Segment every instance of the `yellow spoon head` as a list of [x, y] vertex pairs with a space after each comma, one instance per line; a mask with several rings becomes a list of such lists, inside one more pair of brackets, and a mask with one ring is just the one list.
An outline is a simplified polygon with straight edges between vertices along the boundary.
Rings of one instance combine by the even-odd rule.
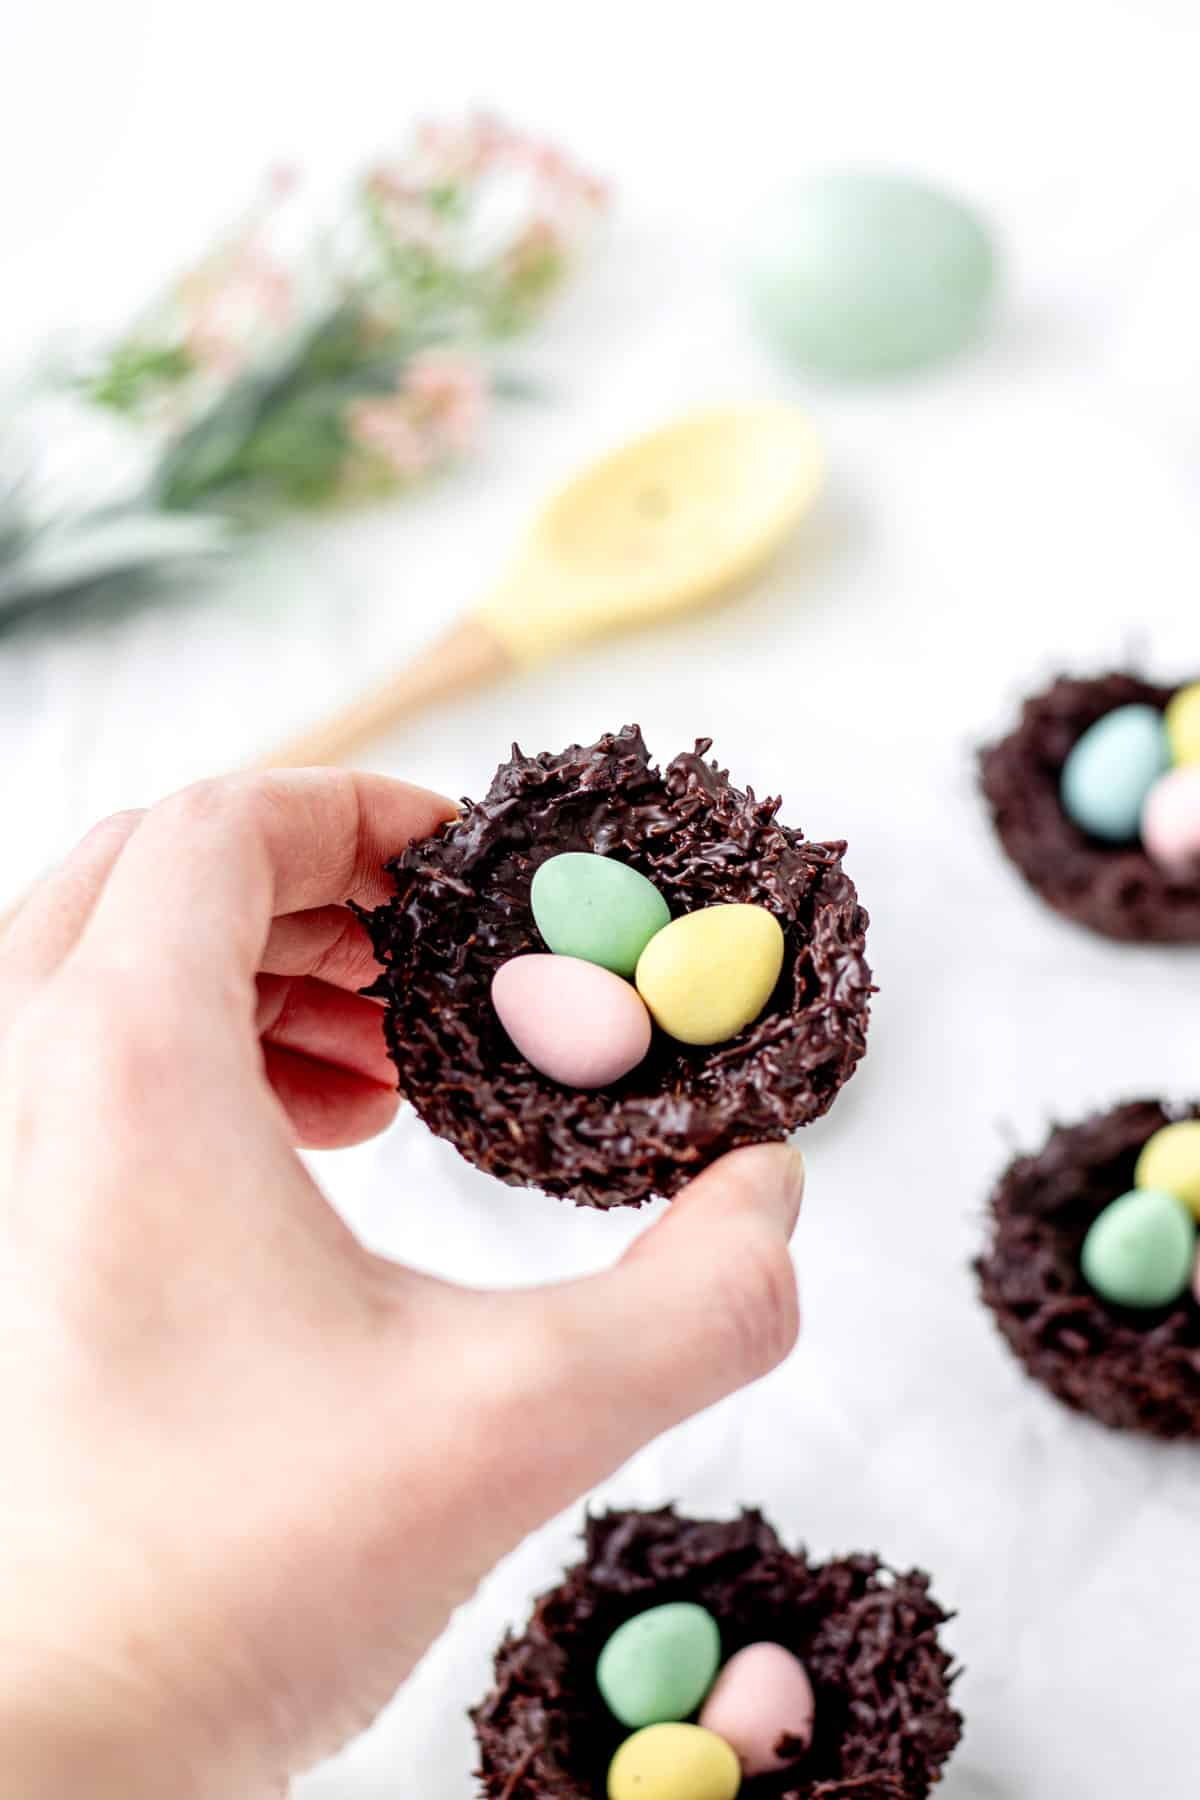
[[510, 576], [476, 614], [516, 660], [530, 661], [593, 635], [645, 623], [706, 601], [755, 572], [812, 506], [824, 466], [813, 428], [803, 413], [784, 407], [712, 410], [680, 420], [615, 451], [576, 477], [546, 506]]

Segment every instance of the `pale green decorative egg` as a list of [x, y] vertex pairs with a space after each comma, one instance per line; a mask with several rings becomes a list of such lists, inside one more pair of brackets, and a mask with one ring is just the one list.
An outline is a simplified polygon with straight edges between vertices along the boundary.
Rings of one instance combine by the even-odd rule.
[[706, 1609], [689, 1602], [670, 1602], [653, 1607], [626, 1620], [608, 1639], [598, 1659], [596, 1678], [601, 1694], [613, 1715], [630, 1728], [684, 1720], [700, 1706], [717, 1673], [720, 1657], [720, 1640], [718, 1626]]
[[671, 921], [666, 901], [649, 879], [619, 859], [589, 852], [566, 852], [551, 857], [537, 868], [531, 883], [530, 904], [538, 929], [551, 952], [597, 964], [619, 975], [631, 978], [645, 944]]
[[1184, 1202], [1171, 1193], [1159, 1189], [1136, 1188], [1110, 1203], [1091, 1224], [1082, 1248], [1081, 1267], [1086, 1280], [1101, 1298], [1128, 1308], [1148, 1309], [1168, 1305], [1180, 1297], [1188, 1287], [1196, 1252], [1196, 1224]]
[[996, 287], [997, 259], [993, 238], [981, 220], [955, 196], [919, 181], [889, 174], [846, 171], [823, 174], [780, 196], [762, 218], [747, 257], [744, 282], [749, 305], [765, 336], [787, 357], [823, 376], [857, 377], [905, 371], [949, 357], [966, 345], [978, 331]]

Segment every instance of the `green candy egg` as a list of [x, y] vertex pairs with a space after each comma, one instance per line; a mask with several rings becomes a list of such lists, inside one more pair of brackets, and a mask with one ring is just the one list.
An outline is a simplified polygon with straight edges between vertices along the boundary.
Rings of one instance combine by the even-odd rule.
[[597, 1662], [596, 1683], [609, 1709], [620, 1722], [631, 1729], [685, 1719], [699, 1707], [716, 1676], [720, 1658], [720, 1638], [716, 1621], [705, 1609], [692, 1603], [676, 1602], [656, 1606], [625, 1621], [608, 1639]]
[[750, 309], [765, 335], [784, 355], [823, 376], [856, 377], [905, 371], [950, 357], [974, 337], [994, 292], [997, 260], [990, 234], [978, 218], [954, 196], [918, 181], [882, 173], [843, 171], [824, 174], [781, 196], [761, 221], [745, 267], [745, 287]]
[[597, 964], [623, 977], [632, 977], [642, 951], [651, 938], [671, 921], [668, 906], [653, 884], [637, 870], [613, 858], [593, 853], [566, 852], [552, 857], [538, 867], [532, 881], [530, 899], [535, 922], [550, 951]]
[[1084, 1241], [1080, 1265], [1087, 1282], [1103, 1300], [1130, 1308], [1155, 1308], [1169, 1304], [1181, 1296], [1189, 1284], [1196, 1252], [1196, 1225], [1186, 1205], [1173, 1194], [1157, 1189], [1135, 1189], [1110, 1203], [1095, 1219]]

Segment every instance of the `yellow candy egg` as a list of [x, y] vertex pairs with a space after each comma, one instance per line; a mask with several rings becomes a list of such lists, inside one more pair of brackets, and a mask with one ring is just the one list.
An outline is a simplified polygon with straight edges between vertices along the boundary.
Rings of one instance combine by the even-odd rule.
[[1136, 1188], [1161, 1190], [1176, 1195], [1200, 1221], [1200, 1120], [1184, 1120], [1164, 1126], [1146, 1142], [1136, 1164], [1134, 1180]]
[[682, 1723], [664, 1723], [647, 1726], [622, 1742], [609, 1767], [607, 1787], [608, 1800], [734, 1800], [741, 1783], [740, 1765], [733, 1749], [717, 1734], [698, 1726]]
[[783, 962], [784, 936], [777, 919], [762, 907], [746, 904], [722, 904], [678, 917], [651, 938], [640, 955], [635, 974], [636, 986], [656, 1023], [669, 1035], [687, 1044], [710, 1045], [732, 1038], [759, 1015], [776, 985]]
[[1200, 762], [1200, 683], [1194, 683], [1179, 690], [1170, 701], [1165, 711], [1165, 720], [1171, 756], [1176, 764], [1191, 764]]

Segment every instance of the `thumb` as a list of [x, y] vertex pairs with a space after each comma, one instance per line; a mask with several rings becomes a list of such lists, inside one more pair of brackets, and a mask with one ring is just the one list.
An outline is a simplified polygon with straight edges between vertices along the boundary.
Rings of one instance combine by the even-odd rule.
[[[714, 1164], [684, 1190], [668, 1211], [610, 1271], [525, 1297], [539, 1305], [542, 1342], [551, 1346], [537, 1395], [528, 1397], [547, 1437], [557, 1437], [561, 1451], [575, 1437], [576, 1455], [557, 1459], [564, 1483], [573, 1493], [599, 1479], [654, 1436], [766, 1373], [788, 1356], [800, 1327], [796, 1279], [788, 1245], [798, 1215], [805, 1178], [800, 1152], [783, 1145], [763, 1145], [732, 1152]], [[579, 1421], [579, 1433], [563, 1430], [567, 1418]]]

